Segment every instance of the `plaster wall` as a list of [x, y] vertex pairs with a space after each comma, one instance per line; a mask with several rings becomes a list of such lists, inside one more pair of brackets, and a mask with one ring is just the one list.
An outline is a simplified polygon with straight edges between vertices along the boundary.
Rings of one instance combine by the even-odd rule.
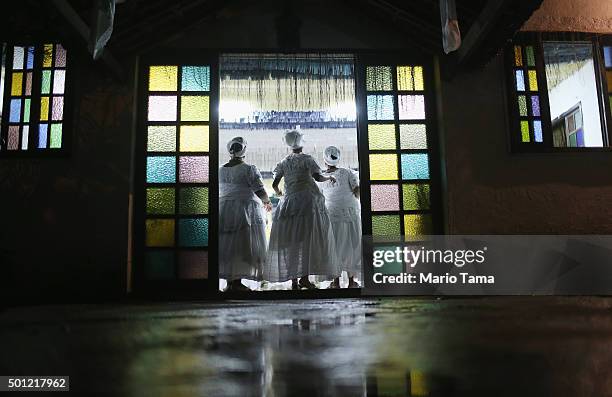
[[522, 29], [526, 31], [559, 31], [582, 32], [605, 33], [612, 33], [612, 1], [604, 0], [544, 0], [541, 6], [530, 18], [524, 25]]

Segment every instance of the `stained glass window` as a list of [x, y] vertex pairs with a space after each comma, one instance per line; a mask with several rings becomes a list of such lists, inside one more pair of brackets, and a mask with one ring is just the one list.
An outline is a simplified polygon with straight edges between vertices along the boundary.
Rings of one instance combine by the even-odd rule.
[[148, 83], [146, 141], [146, 166], [145, 185], [146, 204], [144, 274], [148, 279], [199, 279], [208, 277], [209, 201], [209, 167], [210, 69], [209, 65], [153, 65], [148, 68]]
[[514, 79], [515, 103], [514, 107], [519, 120], [517, 125], [513, 127], [513, 132], [517, 137], [517, 141], [521, 143], [533, 143], [538, 144], [543, 142], [539, 89], [538, 74], [536, 67], [536, 56], [534, 47], [530, 45], [515, 45], [511, 46], [512, 72]]
[[612, 118], [612, 46], [603, 46], [604, 62], [604, 68], [606, 69], [605, 78], [607, 82], [607, 87], [609, 103], [609, 114]]
[[372, 215], [372, 233], [374, 237], [400, 238], [404, 234], [406, 238], [433, 233], [431, 216], [429, 150], [426, 122], [427, 116], [425, 71], [421, 65], [377, 65], [366, 67], [366, 106], [369, 156], [370, 188], [369, 192]]
[[8, 102], [8, 119], [2, 131], [0, 142], [6, 142], [5, 146], [0, 145], [0, 151], [36, 152], [45, 149], [62, 149], [65, 145], [64, 113], [67, 70], [67, 52], [61, 44], [53, 43], [52, 44], [7, 46], [2, 79], [3, 83], [2, 90], [3, 100]]

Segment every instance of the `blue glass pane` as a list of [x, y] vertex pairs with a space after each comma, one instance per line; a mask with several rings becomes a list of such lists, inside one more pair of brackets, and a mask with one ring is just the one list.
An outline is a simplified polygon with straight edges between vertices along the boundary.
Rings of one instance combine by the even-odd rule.
[[43, 149], [47, 147], [48, 133], [48, 125], [46, 124], [42, 124], [40, 125], [39, 126], [38, 147], [39, 148]]
[[394, 120], [394, 103], [392, 95], [367, 95], [367, 110], [368, 120]]
[[147, 183], [171, 183], [175, 182], [175, 175], [176, 171], [175, 164], [175, 157], [147, 157]]
[[181, 89], [184, 91], [210, 91], [210, 68], [207, 66], [184, 66], [182, 69], [182, 76]]
[[540, 113], [539, 96], [535, 95], [531, 97], [532, 115], [536, 117], [540, 117]]
[[34, 56], [34, 47], [29, 47], [27, 51], [27, 69], [33, 69], [33, 68], [34, 60], [33, 62]]
[[21, 100], [19, 99], [12, 99], [10, 103], [10, 110], [9, 121], [12, 122], [18, 122], [20, 121], [21, 113]]
[[525, 85], [524, 74], [522, 70], [517, 70], [516, 73], [516, 87], [517, 91], [525, 91]]
[[175, 275], [174, 262], [174, 251], [150, 251], [145, 253], [145, 275], [147, 279], [173, 279]]
[[185, 247], [191, 247], [208, 246], [208, 219], [204, 218], [197, 219], [179, 219], [179, 245]]
[[612, 46], [606, 46], [608, 47], [604, 47], [604, 55], [605, 67], [608, 68], [612, 68]]
[[402, 174], [402, 179], [406, 180], [415, 179], [429, 179], [428, 154], [422, 153], [416, 153], [412, 154], [401, 154]]
[[535, 141], [538, 142], [543, 142], [542, 131], [542, 126], [541, 121], [537, 120], [536, 119], [533, 123], [534, 133]]

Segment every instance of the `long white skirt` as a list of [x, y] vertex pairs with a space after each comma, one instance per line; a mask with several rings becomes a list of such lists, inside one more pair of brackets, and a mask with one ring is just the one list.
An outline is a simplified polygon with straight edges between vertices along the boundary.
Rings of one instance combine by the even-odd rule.
[[335, 240], [335, 247], [339, 260], [340, 270], [348, 272], [348, 275], [362, 279], [362, 243], [361, 245], [362, 234], [361, 221], [359, 212], [357, 208], [343, 208], [338, 211], [332, 209], [330, 215], [331, 222]]
[[301, 191], [282, 197], [273, 215], [273, 221], [264, 273], [264, 279], [273, 282], [281, 282], [311, 275], [319, 276], [318, 279], [332, 279], [340, 275], [333, 234], [330, 219], [325, 206], [325, 198], [320, 194], [309, 191]]
[[266, 246], [265, 221], [262, 206], [258, 201], [246, 199], [238, 199], [234, 200], [221, 200], [219, 206], [219, 276], [230, 281], [243, 278], [253, 280], [261, 280], [266, 256]]

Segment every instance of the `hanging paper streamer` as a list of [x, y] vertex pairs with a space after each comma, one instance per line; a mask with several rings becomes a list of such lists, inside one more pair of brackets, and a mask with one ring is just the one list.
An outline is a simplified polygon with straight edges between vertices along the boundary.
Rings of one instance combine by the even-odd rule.
[[116, 0], [98, 0], [96, 3], [96, 8], [94, 20], [90, 34], [89, 47], [94, 59], [99, 59], [107, 43], [110, 39], [112, 35], [115, 11], [115, 6]]
[[461, 44], [461, 36], [458, 21], [455, 0], [440, 0], [440, 9], [442, 29], [443, 48], [445, 53], [447, 54], [458, 49]]

